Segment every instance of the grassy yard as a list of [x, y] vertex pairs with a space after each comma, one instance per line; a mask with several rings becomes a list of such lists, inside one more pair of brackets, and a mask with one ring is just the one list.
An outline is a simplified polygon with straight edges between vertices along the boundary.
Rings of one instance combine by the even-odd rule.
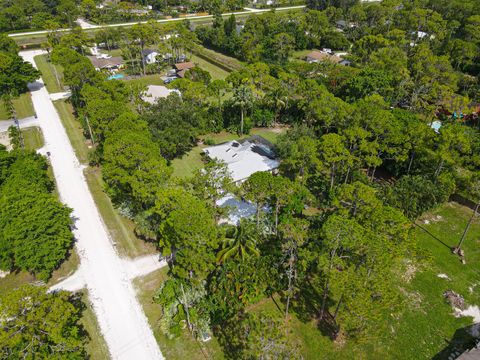
[[136, 79], [128, 80], [125, 81], [132, 84], [140, 84], [144, 86], [153, 85], [164, 85], [164, 80], [161, 79], [161, 75], [159, 74], [151, 74], [153, 75], [148, 75], [140, 77]]
[[[23, 119], [21, 118], [29, 117], [34, 115], [34, 110], [32, 102], [30, 93], [24, 93], [17, 98], [13, 100], [13, 104], [16, 111], [16, 115], [18, 119]], [[0, 102], [0, 120], [9, 120], [9, 117], [5, 108], [3, 102]]]
[[[48, 61], [46, 55], [39, 55], [34, 57], [35, 62], [39, 70], [41, 71], [43, 80], [48, 91], [48, 92], [53, 93], [62, 92], [64, 91], [63, 78], [63, 70], [59, 65], [55, 65]], [[57, 77], [55, 74], [55, 68], [57, 73]]]
[[44, 140], [43, 135], [39, 127], [29, 127], [31, 128], [26, 128], [21, 130], [24, 141], [25, 148], [29, 150], [37, 150], [44, 146]]
[[212, 77], [213, 80], [220, 79], [225, 79], [229, 74], [229, 72], [204, 59], [193, 54], [190, 57], [192, 62], [193, 62], [197, 65], [204, 70], [208, 71]]
[[[443, 293], [450, 288], [464, 297], [468, 305], [480, 305], [480, 293], [477, 288], [480, 284], [480, 270], [478, 266], [480, 259], [480, 241], [477, 236], [480, 231], [480, 218], [475, 221], [464, 244], [468, 264], [462, 265], [458, 258], [451, 254], [450, 247], [457, 243], [471, 214], [471, 210], [455, 203], [449, 203], [428, 214], [418, 221], [419, 227], [415, 230], [420, 246], [432, 255], [432, 261], [422, 270], [416, 269], [415, 277], [408, 284], [401, 284], [407, 295], [408, 308], [400, 318], [394, 318], [388, 313], [377, 326], [383, 330], [383, 336], [379, 339], [360, 344], [349, 340], [342, 348], [334, 344], [319, 331], [314, 320], [307, 322], [300, 321], [294, 312], [290, 322], [290, 338], [300, 345], [304, 359], [430, 359], [441, 352], [453, 337], [456, 331], [472, 324], [472, 317], [454, 317], [452, 308], [444, 301]], [[265, 310], [277, 311], [280, 318], [283, 312], [283, 304], [277, 300], [280, 310], [270, 298], [252, 307], [252, 311]], [[470, 336], [460, 333], [456, 340], [468, 339]], [[439, 278], [438, 274], [446, 274], [450, 279]], [[437, 359], [443, 359], [449, 357], [442, 354]]]
[[[191, 176], [197, 170], [203, 168], [204, 164], [201, 153], [203, 149], [208, 146], [204, 145], [200, 145], [195, 147], [181, 158], [174, 159], [172, 162], [173, 172], [173, 176], [181, 178], [185, 178]], [[249, 135], [245, 135], [241, 138], [245, 138], [251, 135], [259, 135], [263, 137], [267, 140], [275, 144], [277, 138], [285, 129], [252, 128]], [[222, 132], [209, 134], [201, 136], [201, 140], [207, 140], [212, 141], [217, 144], [237, 139], [240, 137], [236, 134], [223, 131]]]
[[291, 56], [291, 60], [305, 60], [306, 56], [313, 50], [307, 49], [305, 50], [294, 51]]
[[160, 306], [153, 301], [153, 297], [163, 282], [168, 279], [167, 268], [163, 268], [143, 277], [134, 280], [134, 285], [137, 290], [139, 300], [148, 319], [161, 350], [166, 359], [173, 360], [202, 360], [206, 359], [217, 360], [224, 359], [221, 349], [215, 338], [205, 343], [194, 340], [187, 330], [178, 338], [170, 339], [161, 332], [159, 324], [161, 316], [161, 311]]

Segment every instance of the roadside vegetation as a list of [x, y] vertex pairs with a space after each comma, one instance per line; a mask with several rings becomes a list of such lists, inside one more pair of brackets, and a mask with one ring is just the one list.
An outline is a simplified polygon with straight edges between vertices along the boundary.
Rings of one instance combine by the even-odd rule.
[[[309, 1], [307, 11], [248, 16], [240, 25], [235, 17], [214, 16], [213, 26], [198, 26], [191, 32], [188, 22], [163, 25], [152, 23], [134, 25], [125, 32], [104, 30], [95, 39], [121, 51], [127, 66], [125, 73], [139, 75], [139, 80], [107, 81], [104, 72], [97, 72], [84, 53], [91, 40], [80, 31], [58, 35], [50, 53], [51, 63], [63, 67], [63, 82], [72, 92], [68, 103], [57, 103], [75, 148], [89, 165], [85, 173], [97, 205], [121, 252], [131, 256], [141, 254], [145, 248], [166, 258], [169, 267], [134, 282], [156, 337], [167, 357], [230, 359], [271, 358], [299, 359], [388, 358], [447, 358], [474, 346], [473, 320], [478, 322], [478, 287], [480, 179], [480, 134], [478, 118], [479, 14], [474, 1], [421, 1], [415, 4], [383, 2], [368, 3]], [[256, 133], [271, 141], [281, 162], [276, 172], [257, 172], [241, 183], [234, 183], [226, 163], [201, 159], [201, 149], [224, 141], [243, 138]], [[175, 58], [199, 56], [194, 50], [200, 44], [228, 56], [234, 68], [210, 61], [227, 73], [209, 67], [190, 69], [168, 86], [179, 91], [149, 104], [142, 100], [143, 85], [159, 82], [159, 68], [146, 66], [142, 52], [150, 46]], [[255, 214], [230, 225], [224, 221], [232, 210], [218, 205], [226, 193], [255, 207]], [[311, 50], [333, 48], [337, 56], [325, 50], [319, 60], [304, 59]], [[450, 201], [461, 193], [466, 207]]]
[[42, 74], [42, 78], [46, 87], [48, 92], [53, 93], [64, 92], [63, 79], [63, 71], [61, 67], [53, 65], [47, 55], [37, 55], [34, 59], [38, 69]]
[[[361, 5], [354, 10], [370, 12], [380, 7], [391, 15], [394, 29], [403, 31], [404, 42], [393, 42], [394, 34], [383, 31], [382, 22], [357, 22], [369, 35], [349, 31], [337, 32], [333, 9], [249, 17], [238, 34], [235, 19], [216, 17], [212, 28], [197, 27], [194, 34], [180, 24], [164, 27], [152, 24], [134, 26], [119, 38], [117, 47], [128, 48], [127, 62], [140, 81], [106, 81], [82, 54], [81, 48], [68, 45], [76, 35], [60, 40], [51, 53], [52, 61], [64, 67], [64, 82], [71, 89], [73, 110], [91, 144], [89, 163], [98, 167], [97, 184], [110, 196], [112, 208], [102, 211], [107, 219], [116, 209], [129, 221], [136, 236], [153, 245], [169, 260], [168, 274], [155, 275], [137, 284], [159, 343], [166, 344], [173, 357], [200, 356], [205, 349], [219, 358], [252, 358], [263, 356], [341, 358], [347, 355], [410, 358], [420, 352], [425, 359], [443, 351], [444, 339], [456, 336], [457, 347], [468, 348], [472, 337], [454, 335], [456, 330], [472, 323], [468, 317], [454, 318], [453, 309], [442, 294], [447, 290], [457, 291], [474, 307], [479, 299], [464, 293], [473, 284], [472, 273], [456, 286], [441, 287], [436, 272], [455, 273], [466, 266], [450, 251], [466, 224], [463, 208], [446, 204], [451, 194], [462, 191], [478, 202], [478, 126], [471, 103], [477, 93], [458, 84], [471, 74], [473, 63], [452, 63], [444, 54], [448, 46], [437, 44], [442, 28], [425, 28], [436, 36], [409, 46], [417, 22], [403, 21], [412, 9], [395, 9], [384, 3]], [[168, 86], [181, 92], [148, 104], [141, 100], [141, 87], [152, 80], [141, 75], [150, 72], [139, 56], [150, 45], [162, 51], [189, 55], [197, 41], [246, 62], [221, 80], [202, 70], [191, 70]], [[225, 165], [202, 160], [201, 148], [256, 133], [271, 141], [282, 160], [278, 175], [257, 172], [239, 186], [234, 186]], [[235, 225], [217, 225], [227, 211], [216, 203], [225, 194], [221, 189], [256, 206], [256, 215]], [[442, 253], [431, 234], [424, 234], [418, 223], [436, 209], [445, 213], [445, 221], [463, 225], [451, 229]], [[309, 63], [303, 61], [304, 51], [328, 45], [338, 50], [351, 48], [350, 67], [327, 62]], [[454, 250], [465, 258], [476, 258], [472, 236], [477, 223], [472, 221], [460, 249]], [[473, 39], [474, 33], [466, 27], [452, 38]], [[413, 334], [427, 342], [411, 346]], [[197, 349], [204, 336], [214, 338]], [[441, 122], [440, 130], [430, 127], [435, 120]], [[449, 272], [446, 259], [456, 267]]]
[[[34, 116], [34, 112], [33, 105], [31, 101], [31, 97], [29, 93], [23, 93], [18, 98], [14, 98], [12, 101], [15, 111], [17, 119], [22, 119], [27, 117]], [[3, 103], [0, 106], [0, 120], [11, 120], [11, 115]]]

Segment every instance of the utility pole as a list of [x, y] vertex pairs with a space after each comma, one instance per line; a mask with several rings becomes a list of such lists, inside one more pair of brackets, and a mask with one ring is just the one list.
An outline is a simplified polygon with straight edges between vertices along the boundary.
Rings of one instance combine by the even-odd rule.
[[476, 206], [472, 215], [469, 220], [460, 240], [458, 244], [454, 249], [453, 247], [453, 253], [461, 256], [460, 254], [461, 250], [462, 252], [461, 247], [465, 239], [472, 222], [473, 222], [473, 220], [477, 214], [478, 210], [480, 206], [480, 201]]

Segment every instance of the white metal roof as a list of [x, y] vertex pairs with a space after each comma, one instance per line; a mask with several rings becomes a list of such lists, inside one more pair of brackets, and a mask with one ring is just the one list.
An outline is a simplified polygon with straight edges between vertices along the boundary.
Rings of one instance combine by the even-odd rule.
[[252, 150], [254, 143], [247, 141], [240, 143], [236, 141], [232, 141], [227, 143], [222, 144], [204, 149], [205, 154], [211, 158], [222, 161], [226, 163], [232, 177], [235, 182], [245, 180], [251, 175], [256, 172], [263, 171], [270, 171], [278, 167], [280, 163], [278, 160], [271, 159]]

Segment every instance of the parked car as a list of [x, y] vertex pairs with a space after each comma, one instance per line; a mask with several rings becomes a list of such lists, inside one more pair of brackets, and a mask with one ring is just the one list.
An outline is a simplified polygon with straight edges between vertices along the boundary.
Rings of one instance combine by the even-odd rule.
[[175, 77], [171, 76], [172, 77], [168, 77], [164, 80], [164, 84], [168, 84], [172, 82], [177, 79], [176, 75]]

